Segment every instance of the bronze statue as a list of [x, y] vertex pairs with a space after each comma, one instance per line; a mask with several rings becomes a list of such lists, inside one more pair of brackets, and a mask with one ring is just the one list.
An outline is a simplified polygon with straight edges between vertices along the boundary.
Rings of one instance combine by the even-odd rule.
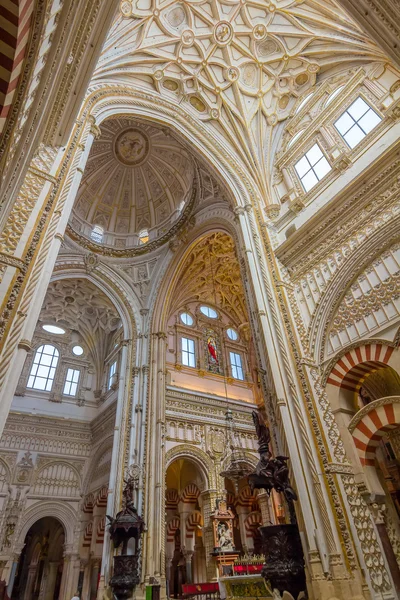
[[269, 429], [265, 424], [261, 416], [257, 411], [253, 411], [252, 414], [258, 439], [258, 447], [260, 459], [253, 473], [248, 476], [249, 484], [251, 489], [265, 489], [269, 495], [272, 489], [283, 493], [286, 499], [290, 504], [293, 500], [297, 500], [297, 496], [290, 484], [288, 474], [289, 473], [287, 463], [289, 457], [281, 456], [273, 458], [268, 446], [271, 438]]

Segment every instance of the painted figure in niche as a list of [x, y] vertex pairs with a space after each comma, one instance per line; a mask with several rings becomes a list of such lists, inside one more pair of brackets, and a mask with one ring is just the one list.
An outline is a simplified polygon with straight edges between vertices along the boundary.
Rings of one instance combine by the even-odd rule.
[[210, 336], [207, 337], [207, 344], [209, 355], [209, 363], [218, 365], [219, 364], [217, 352], [217, 348], [216, 341], [214, 337], [210, 335]]

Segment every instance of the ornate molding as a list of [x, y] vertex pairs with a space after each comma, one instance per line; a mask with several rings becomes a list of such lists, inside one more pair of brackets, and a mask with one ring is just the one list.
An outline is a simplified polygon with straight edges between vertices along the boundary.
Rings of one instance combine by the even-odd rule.
[[371, 402], [356, 413], [347, 427], [352, 434], [356, 427], [365, 416], [379, 407], [387, 405], [400, 404], [400, 396], [388, 396], [390, 397], [381, 398], [377, 400]]

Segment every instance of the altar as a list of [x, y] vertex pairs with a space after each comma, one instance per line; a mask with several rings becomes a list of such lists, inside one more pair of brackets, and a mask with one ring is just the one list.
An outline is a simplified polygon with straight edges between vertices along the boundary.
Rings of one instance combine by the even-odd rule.
[[221, 600], [225, 600], [247, 599], [251, 600], [258, 599], [262, 600], [263, 599], [268, 600], [273, 598], [272, 590], [262, 576], [258, 573], [254, 574], [234, 575], [219, 578], [219, 583], [220, 594]]

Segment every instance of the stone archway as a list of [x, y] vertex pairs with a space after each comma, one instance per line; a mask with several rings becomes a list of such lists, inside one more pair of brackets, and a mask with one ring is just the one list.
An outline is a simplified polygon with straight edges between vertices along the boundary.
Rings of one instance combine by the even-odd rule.
[[31, 525], [24, 538], [24, 548], [19, 558], [14, 581], [9, 583], [8, 592], [12, 600], [34, 600], [38, 598], [49, 600], [56, 598], [64, 598], [68, 592], [67, 572], [64, 568], [64, 550], [66, 537], [64, 528], [61, 522], [55, 517], [46, 516], [41, 518]]

